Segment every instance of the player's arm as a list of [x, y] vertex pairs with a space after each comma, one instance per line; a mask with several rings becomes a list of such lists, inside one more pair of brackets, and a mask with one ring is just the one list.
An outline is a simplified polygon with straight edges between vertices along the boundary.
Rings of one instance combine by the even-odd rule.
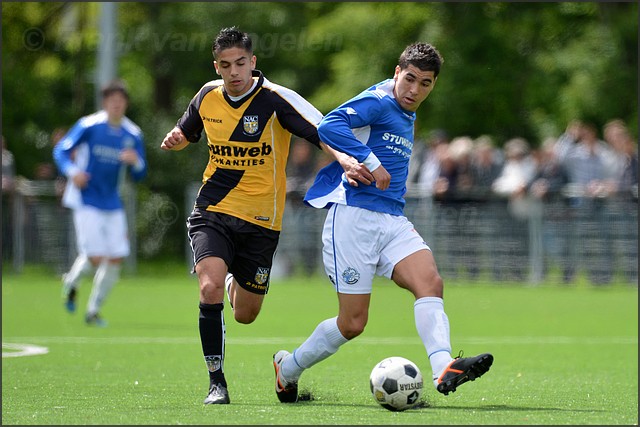
[[200, 115], [200, 106], [204, 98], [210, 91], [217, 87], [207, 83], [191, 100], [186, 110], [173, 129], [166, 135], [161, 144], [161, 149], [166, 150], [172, 150], [177, 151], [186, 148], [190, 142], [197, 142], [201, 137], [202, 132], [204, 128], [204, 124]]
[[315, 123], [319, 123], [322, 118], [322, 114], [311, 104], [295, 92], [288, 90], [281, 95], [277, 104], [277, 116], [282, 126], [293, 134], [304, 139], [317, 146], [338, 162], [345, 171], [345, 175], [350, 185], [358, 187], [358, 181], [369, 186], [373, 180], [373, 177], [365, 165], [361, 164], [354, 158], [349, 155], [334, 149], [321, 141], [319, 137], [317, 127]]
[[77, 122], [61, 140], [54, 146], [53, 153], [54, 162], [62, 174], [66, 176], [71, 181], [79, 188], [85, 188], [90, 179], [90, 175], [75, 164], [73, 158], [73, 150], [79, 145], [82, 140], [86, 130], [85, 121], [82, 119]]
[[357, 188], [359, 182], [369, 186], [374, 181], [374, 177], [366, 166], [353, 157], [332, 148], [323, 142], [320, 142], [321, 149], [337, 161], [341, 165], [345, 172], [345, 175], [349, 184]]
[[136, 140], [135, 147], [129, 150], [133, 153], [132, 159], [128, 162], [131, 167], [131, 176], [133, 180], [137, 182], [142, 180], [146, 175], [147, 171], [146, 155], [142, 136], [141, 134]]
[[318, 128], [319, 135], [322, 141], [334, 149], [355, 158], [370, 171], [378, 189], [384, 190], [389, 186], [391, 177], [380, 161], [370, 148], [355, 137], [352, 129], [362, 128], [375, 122], [380, 112], [378, 99], [374, 96], [366, 96], [353, 99], [333, 110], [324, 117]]
[[181, 150], [185, 148], [189, 145], [189, 142], [180, 128], [177, 126], [167, 133], [161, 144], [161, 149], [166, 150], [172, 150], [176, 151]]

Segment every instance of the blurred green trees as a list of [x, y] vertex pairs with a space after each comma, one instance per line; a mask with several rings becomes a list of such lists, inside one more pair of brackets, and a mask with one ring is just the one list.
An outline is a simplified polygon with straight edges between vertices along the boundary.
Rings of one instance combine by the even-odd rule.
[[[101, 37], [115, 37], [119, 76], [128, 82], [132, 96], [129, 116], [144, 129], [150, 165], [150, 175], [141, 188], [141, 198], [148, 200], [170, 200], [182, 210], [185, 183], [199, 180], [208, 156], [204, 143], [177, 154], [161, 152], [158, 145], [167, 131], [171, 129], [201, 85], [217, 77], [213, 72], [211, 42], [221, 27], [236, 25], [253, 35], [258, 67], [271, 81], [295, 89], [325, 113], [372, 84], [392, 76], [399, 54], [407, 44], [417, 40], [433, 43], [446, 59], [436, 89], [418, 113], [418, 134], [444, 127], [451, 135], [492, 135], [499, 144], [514, 136], [524, 136], [535, 146], [545, 137], [560, 134], [571, 119], [582, 118], [600, 126], [613, 117], [623, 118], [637, 135], [638, 109], [638, 2], [559, 2], [555, 3], [431, 2], [212, 2], [118, 3], [118, 27], [115, 34], [98, 34], [99, 3], [24, 3], [2, 2], [2, 131], [16, 159], [18, 174], [32, 178], [35, 163], [51, 160], [51, 133], [57, 127], [70, 127], [80, 116], [94, 112], [96, 50]], [[164, 242], [163, 253], [181, 253], [185, 224], [177, 220]]]

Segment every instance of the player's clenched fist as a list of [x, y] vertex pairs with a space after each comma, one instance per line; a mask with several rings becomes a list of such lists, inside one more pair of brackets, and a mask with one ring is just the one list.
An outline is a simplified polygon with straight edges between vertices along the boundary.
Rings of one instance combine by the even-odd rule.
[[161, 145], [161, 149], [168, 150], [180, 150], [186, 147], [188, 143], [186, 138], [180, 128], [174, 127], [165, 137]]

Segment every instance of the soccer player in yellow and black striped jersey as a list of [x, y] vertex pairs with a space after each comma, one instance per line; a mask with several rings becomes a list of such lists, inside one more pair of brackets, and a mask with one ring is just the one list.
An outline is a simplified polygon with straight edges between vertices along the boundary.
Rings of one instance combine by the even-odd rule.
[[333, 150], [320, 141], [317, 130], [322, 114], [302, 97], [290, 89], [271, 83], [257, 69], [250, 36], [233, 27], [221, 30], [213, 44], [214, 67], [221, 79], [206, 83], [193, 98], [174, 129], [164, 139], [160, 148], [167, 150], [180, 150], [200, 139], [203, 129], [207, 138], [209, 158], [193, 210], [187, 222], [188, 233], [194, 256], [194, 270], [200, 283], [199, 328], [203, 352], [211, 383], [204, 404], [228, 404], [230, 400], [224, 372], [225, 333], [223, 307], [225, 287], [236, 321], [247, 324], [255, 321], [268, 289], [271, 268], [280, 233], [285, 202], [286, 186], [285, 168], [292, 134], [305, 139], [325, 151], [338, 160], [345, 170], [345, 177], [351, 185], [370, 184], [374, 179], [366, 167], [353, 158]]

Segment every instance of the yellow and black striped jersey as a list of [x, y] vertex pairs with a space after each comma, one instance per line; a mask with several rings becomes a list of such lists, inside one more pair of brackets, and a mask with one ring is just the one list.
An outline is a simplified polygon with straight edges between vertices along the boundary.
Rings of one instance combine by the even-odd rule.
[[285, 202], [286, 186], [285, 168], [289, 152], [291, 133], [320, 147], [317, 127], [323, 115], [296, 92], [268, 81], [260, 71], [254, 69], [253, 77], [257, 84], [250, 92], [237, 101], [232, 100], [224, 89], [223, 80], [217, 80], [206, 83], [193, 98], [177, 125], [190, 142], [198, 142], [204, 129], [208, 140], [209, 160], [203, 175], [203, 182], [195, 202], [195, 207], [231, 215], [269, 229], [280, 231]]

